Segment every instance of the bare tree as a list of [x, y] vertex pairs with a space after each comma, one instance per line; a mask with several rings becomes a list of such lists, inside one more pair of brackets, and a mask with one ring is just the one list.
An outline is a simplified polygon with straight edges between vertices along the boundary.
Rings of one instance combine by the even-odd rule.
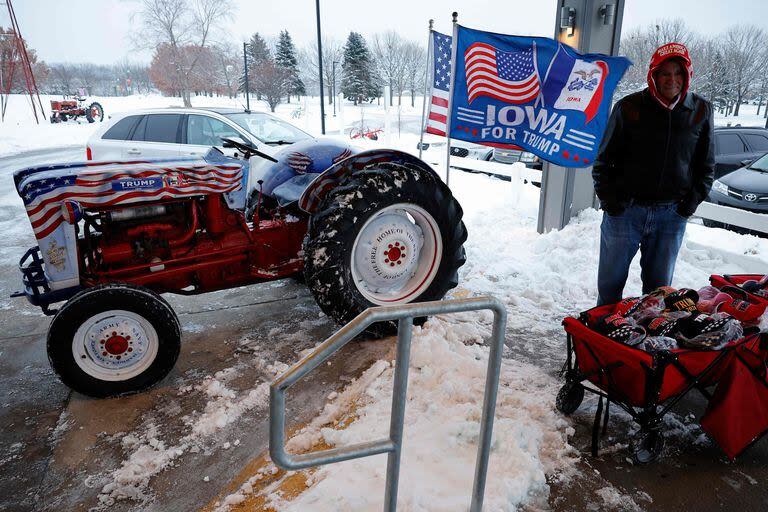
[[213, 50], [216, 60], [218, 80], [223, 87], [226, 94], [231, 98], [237, 94], [239, 86], [238, 82], [239, 78], [243, 73], [243, 63], [238, 47], [231, 43], [220, 43], [214, 46]]
[[402, 93], [406, 84], [406, 74], [407, 64], [406, 47], [407, 43], [395, 30], [390, 30], [382, 34], [374, 34], [371, 45], [373, 58], [376, 65], [377, 71], [384, 83], [390, 86], [390, 96], [388, 99], [391, 106], [393, 103], [393, 96], [397, 93], [400, 105], [402, 102]]
[[288, 69], [278, 66], [273, 60], [268, 60], [263, 62], [259, 68], [254, 80], [256, 87], [261, 93], [263, 97], [267, 102], [272, 112], [274, 112], [276, 107], [288, 93], [291, 89], [292, 85], [292, 75]]
[[51, 91], [60, 94], [72, 94], [74, 90], [75, 77], [76, 73], [74, 64], [66, 63], [51, 64], [51, 75], [52, 79], [50, 85]]
[[[333, 91], [331, 86], [333, 82], [333, 61], [337, 62], [336, 69], [336, 75], [337, 85], [341, 80], [341, 63], [343, 55], [343, 43], [329, 36], [324, 36], [322, 41], [323, 53], [323, 82], [329, 105], [333, 102]], [[308, 45], [298, 53], [298, 59], [299, 75], [306, 87], [307, 91], [312, 90], [319, 91], [318, 64], [318, 55], [317, 42]]]
[[735, 108], [733, 115], [738, 116], [741, 103], [751, 88], [757, 84], [765, 73], [766, 59], [765, 54], [766, 34], [762, 29], [752, 25], [732, 26], [725, 34], [725, 57], [730, 67], [735, 97]]
[[138, 0], [140, 5], [139, 15], [142, 27], [135, 42], [137, 46], [144, 48], [156, 48], [161, 45], [166, 45], [171, 57], [171, 70], [175, 76], [171, 79], [177, 85], [185, 106], [191, 106], [191, 87], [192, 75], [203, 53], [203, 49], [210, 45], [212, 33], [220, 23], [232, 17], [232, 6], [229, 0]]
[[427, 73], [426, 58], [426, 54], [427, 50], [422, 46], [414, 42], [407, 42], [405, 52], [406, 60], [406, 69], [405, 74], [407, 85], [411, 98], [411, 106], [415, 107], [415, 97], [418, 91], [423, 91]]

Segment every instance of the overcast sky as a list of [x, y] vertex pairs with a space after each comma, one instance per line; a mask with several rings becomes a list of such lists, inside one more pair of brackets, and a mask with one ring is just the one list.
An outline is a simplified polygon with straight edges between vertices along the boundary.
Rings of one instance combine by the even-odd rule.
[[[426, 44], [426, 32], [429, 18], [436, 19], [436, 30], [450, 32], [451, 11], [458, 11], [460, 24], [473, 28], [518, 35], [553, 36], [557, 2], [553, 0], [389, 0], [382, 2], [367, 0], [321, 0], [321, 17], [323, 34], [342, 40], [353, 30], [367, 36], [390, 29], [396, 30], [403, 36]], [[45, 62], [91, 62], [101, 64], [112, 64], [127, 57], [131, 60], [147, 62], [151, 59], [151, 52], [132, 49], [129, 37], [138, 21], [130, 20], [139, 3], [129, 0], [14, 0], [14, 6], [22, 34]], [[627, 0], [624, 15], [623, 31], [647, 25], [659, 18], [683, 18], [691, 28], [702, 34], [720, 32], [731, 25], [751, 23], [768, 28], [768, 0]], [[286, 28], [299, 48], [316, 38], [315, 2], [311, 0], [234, 0], [236, 18], [226, 25], [225, 33], [219, 35], [239, 44], [255, 31], [272, 38]], [[0, 9], [0, 25], [9, 26], [8, 16], [4, 4]]]

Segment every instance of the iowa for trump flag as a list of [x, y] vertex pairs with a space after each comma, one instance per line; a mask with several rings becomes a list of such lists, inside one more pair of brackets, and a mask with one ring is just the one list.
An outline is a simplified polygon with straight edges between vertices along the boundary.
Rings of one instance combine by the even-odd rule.
[[480, 31], [457, 26], [455, 78], [450, 117], [450, 137], [495, 147], [521, 147], [545, 160], [566, 167], [587, 167], [594, 161], [606, 125], [612, 93], [630, 63], [626, 58], [592, 54], [582, 55], [552, 39], [536, 37], [519, 37]]

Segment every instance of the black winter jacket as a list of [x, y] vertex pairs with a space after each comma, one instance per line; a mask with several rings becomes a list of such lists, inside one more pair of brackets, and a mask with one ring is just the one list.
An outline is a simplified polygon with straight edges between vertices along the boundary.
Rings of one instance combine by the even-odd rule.
[[677, 212], [686, 217], [692, 215], [700, 203], [707, 197], [713, 181], [715, 160], [714, 155], [713, 112], [711, 104], [696, 94], [688, 92], [685, 98], [671, 110], [664, 108], [645, 90], [627, 96], [615, 104], [592, 170], [596, 193], [606, 214], [620, 214], [631, 202], [646, 203], [674, 201], [678, 203]]

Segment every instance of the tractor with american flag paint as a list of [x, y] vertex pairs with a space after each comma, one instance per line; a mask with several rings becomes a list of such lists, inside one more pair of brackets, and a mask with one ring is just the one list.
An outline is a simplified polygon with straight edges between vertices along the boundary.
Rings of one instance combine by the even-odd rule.
[[[158, 382], [171, 371], [180, 352], [181, 331], [178, 318], [161, 293], [194, 294], [302, 275], [322, 310], [339, 323], [345, 323], [370, 306], [440, 299], [457, 284], [457, 272], [465, 258], [463, 244], [467, 235], [460, 206], [437, 174], [424, 161], [396, 150], [357, 151], [341, 141], [312, 139], [283, 146], [269, 155], [239, 139], [224, 139], [224, 147], [235, 148], [240, 158], [229, 158], [213, 147], [203, 159], [93, 162], [44, 166], [14, 172], [15, 185], [23, 201], [38, 243], [24, 254], [20, 262], [24, 291], [16, 292], [53, 317], [46, 340], [50, 364], [65, 385], [94, 398], [138, 392]], [[385, 335], [394, 332], [394, 323], [374, 324], [372, 334]], [[57, 310], [50, 306], [65, 301]]]

